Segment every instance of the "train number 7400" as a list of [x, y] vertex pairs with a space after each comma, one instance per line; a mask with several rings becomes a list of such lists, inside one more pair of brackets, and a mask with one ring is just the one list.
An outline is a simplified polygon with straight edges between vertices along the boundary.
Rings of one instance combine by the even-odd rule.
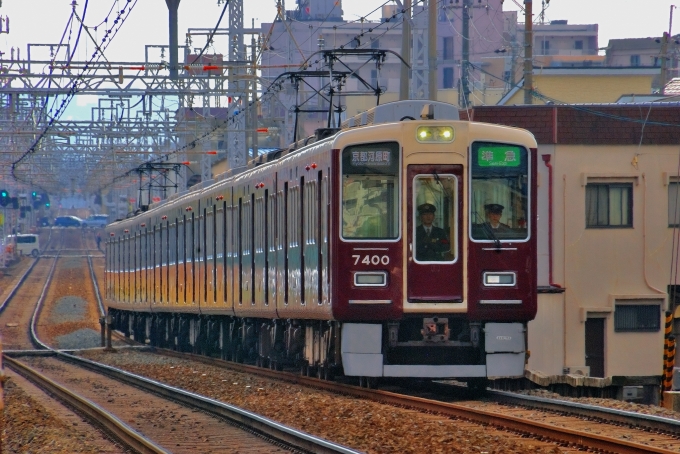
[[351, 255], [354, 259], [354, 265], [360, 264], [371, 265], [377, 265], [381, 264], [384, 265], [388, 265], [390, 260], [389, 256], [385, 255], [381, 256], [375, 255], [367, 255], [363, 256], [359, 255]]

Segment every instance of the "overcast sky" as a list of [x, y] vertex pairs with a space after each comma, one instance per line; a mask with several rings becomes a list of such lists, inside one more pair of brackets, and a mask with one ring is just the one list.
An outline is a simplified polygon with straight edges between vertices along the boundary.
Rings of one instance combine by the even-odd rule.
[[[671, 2], [660, 0], [633, 1], [629, 0], [550, 0], [545, 13], [545, 20], [567, 19], [570, 24], [599, 24], [599, 47], [606, 46], [609, 39], [616, 38], [659, 36], [669, 29]], [[144, 45], [158, 44], [165, 45], [168, 40], [168, 15], [165, 0], [90, 0], [84, 21], [99, 41], [103, 36], [103, 25], [94, 30], [95, 25], [100, 24], [113, 4], [117, 11], [128, 5], [134, 5], [131, 15], [106, 51], [106, 56], [113, 61], [144, 61]], [[73, 0], [2, 0], [0, 15], [10, 17], [10, 34], [0, 34], [0, 52], [5, 52], [7, 59], [11, 47], [21, 47], [21, 57], [26, 58], [26, 43], [58, 43], [65, 31], [65, 41], [75, 42], [78, 29], [77, 24], [67, 28], [68, 20], [72, 10], [71, 4]], [[214, 28], [222, 10], [215, 0], [183, 0], [179, 7], [180, 16], [179, 33], [181, 43], [188, 28]], [[275, 0], [244, 0], [245, 26], [250, 27], [254, 18], [256, 25], [262, 22], [270, 22], [276, 17]], [[380, 17], [380, 7], [385, 1], [373, 0], [343, 0], [342, 4], [346, 21], [366, 16], [376, 19]], [[83, 60], [92, 55], [93, 44], [81, 35], [81, 43], [76, 59]], [[517, 10], [524, 0], [505, 0], [503, 10]], [[541, 12], [542, 1], [534, 0], [533, 7], [535, 18]], [[82, 16], [86, 0], [77, 0], [76, 12]], [[286, 9], [295, 8], [295, 0], [286, 0]], [[229, 25], [226, 16], [220, 26], [225, 28]], [[193, 47], [202, 47], [204, 42], [193, 42]], [[674, 29], [680, 32], [680, 16]], [[32, 52], [32, 56], [37, 56], [40, 50], [36, 47]], [[378, 9], [376, 13], [369, 15], [370, 11]]]

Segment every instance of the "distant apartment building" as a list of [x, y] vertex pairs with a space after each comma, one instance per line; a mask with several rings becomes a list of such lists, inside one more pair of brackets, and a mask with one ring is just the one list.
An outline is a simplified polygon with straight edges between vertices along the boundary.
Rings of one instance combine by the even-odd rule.
[[[656, 92], [661, 91], [663, 85], [673, 78], [680, 76], [679, 56], [680, 52], [680, 35], [669, 38], [664, 54], [664, 46], [661, 37], [614, 39], [610, 40], [606, 50], [606, 65], [613, 67], [637, 67], [658, 68], [658, 75], [653, 82], [652, 89]], [[661, 77], [661, 70], [664, 55], [666, 59], [666, 80], [662, 82]]]
[[[345, 118], [383, 102], [396, 100], [399, 94], [402, 62], [398, 56], [402, 53], [402, 12], [396, 5], [383, 6], [381, 19], [377, 21], [344, 17], [340, 2], [333, 0], [297, 0], [296, 9], [287, 11], [275, 22], [261, 24], [262, 44], [261, 73], [265, 85], [284, 81], [278, 90], [275, 100], [263, 106], [263, 117], [277, 120], [286, 125], [293, 133], [282, 139], [282, 143], [313, 133], [314, 129], [327, 126], [330, 96], [341, 96], [346, 111], [335, 115]], [[481, 71], [485, 58], [497, 55], [496, 51], [506, 45], [504, 34], [508, 17], [514, 20], [516, 14], [510, 16], [502, 12], [502, 0], [485, 0], [472, 2], [466, 9], [462, 0], [452, 0], [437, 11], [436, 45], [437, 49], [437, 73], [436, 82], [440, 100], [457, 103], [457, 95], [462, 73], [463, 45], [464, 39], [463, 20], [464, 10], [469, 12], [468, 32], [470, 85], [473, 91], [483, 91], [488, 84], [501, 91], [503, 87], [504, 68], [500, 68], [499, 73], [490, 76]], [[387, 50], [384, 61], [368, 60], [366, 56], [341, 55], [333, 62], [335, 70], [349, 72], [344, 85], [330, 93], [329, 79], [320, 74], [314, 76], [315, 71], [329, 71], [321, 51], [330, 49], [357, 50]], [[427, 36], [427, 9], [417, 4], [412, 11], [412, 36]], [[427, 65], [427, 58], [419, 58], [413, 46], [410, 75]], [[303, 70], [311, 75], [296, 80], [283, 73]], [[474, 103], [487, 103], [490, 101], [476, 97]], [[423, 97], [423, 93], [413, 93], [411, 97]], [[317, 89], [321, 96], [312, 96]]]

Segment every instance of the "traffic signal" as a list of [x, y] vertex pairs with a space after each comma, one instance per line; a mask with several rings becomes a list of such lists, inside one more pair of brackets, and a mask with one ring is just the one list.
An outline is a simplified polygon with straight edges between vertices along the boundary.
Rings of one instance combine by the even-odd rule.
[[33, 193], [32, 191], [32, 205], [34, 209], [38, 209], [40, 207], [42, 199], [42, 195], [34, 191]]
[[8, 191], [4, 189], [0, 190], [0, 206], [6, 207], [10, 202], [10, 199]]

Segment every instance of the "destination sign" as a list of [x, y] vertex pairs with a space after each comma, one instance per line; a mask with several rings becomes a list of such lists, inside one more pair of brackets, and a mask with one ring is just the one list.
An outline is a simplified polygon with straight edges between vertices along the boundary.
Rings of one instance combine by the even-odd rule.
[[351, 164], [354, 166], [390, 166], [392, 159], [391, 154], [392, 152], [388, 150], [386, 151], [377, 150], [375, 151], [352, 151], [351, 158]]
[[482, 167], [518, 167], [520, 164], [520, 147], [508, 146], [488, 146], [484, 147], [480, 147], [477, 151], [478, 155], [478, 165]]

